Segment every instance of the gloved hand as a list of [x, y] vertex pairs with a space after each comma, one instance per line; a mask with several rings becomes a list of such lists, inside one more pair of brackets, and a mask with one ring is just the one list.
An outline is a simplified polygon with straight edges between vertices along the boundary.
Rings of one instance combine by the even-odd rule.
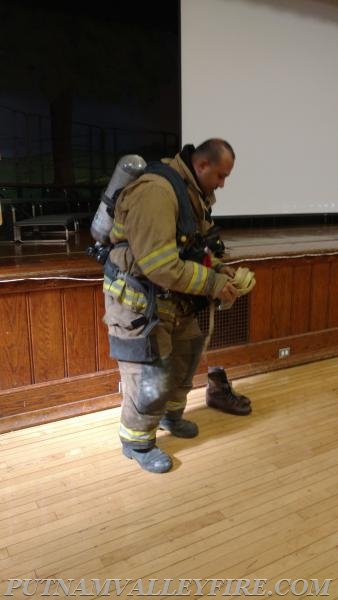
[[238, 291], [240, 295], [244, 295], [250, 292], [256, 284], [255, 275], [249, 268], [245, 267], [238, 267], [235, 273], [230, 282]]
[[228, 280], [221, 291], [219, 295], [219, 299], [221, 302], [221, 306], [224, 308], [231, 308], [235, 301], [240, 295], [239, 291], [232, 282], [233, 281]]

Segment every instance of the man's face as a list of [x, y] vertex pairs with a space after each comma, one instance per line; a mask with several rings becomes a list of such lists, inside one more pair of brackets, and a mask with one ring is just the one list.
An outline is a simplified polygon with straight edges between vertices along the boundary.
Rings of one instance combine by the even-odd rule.
[[230, 174], [234, 165], [234, 161], [229, 151], [225, 147], [217, 162], [211, 162], [205, 159], [199, 159], [194, 166], [195, 170], [201, 190], [207, 195], [213, 192], [218, 188], [223, 188], [226, 179]]

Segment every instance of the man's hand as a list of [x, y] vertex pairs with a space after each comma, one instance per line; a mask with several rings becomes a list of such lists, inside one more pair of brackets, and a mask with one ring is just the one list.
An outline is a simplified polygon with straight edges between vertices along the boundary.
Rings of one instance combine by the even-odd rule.
[[229, 308], [233, 305], [235, 301], [240, 295], [239, 291], [229, 282], [227, 282], [224, 286], [219, 295], [219, 299], [221, 300], [223, 306], [227, 308]]
[[221, 267], [217, 267], [217, 272], [228, 275], [231, 279], [230, 283], [240, 292], [239, 295], [243, 295], [249, 293], [254, 287], [256, 283], [255, 276], [254, 272], [247, 267], [239, 267], [235, 270], [233, 267], [225, 265]]

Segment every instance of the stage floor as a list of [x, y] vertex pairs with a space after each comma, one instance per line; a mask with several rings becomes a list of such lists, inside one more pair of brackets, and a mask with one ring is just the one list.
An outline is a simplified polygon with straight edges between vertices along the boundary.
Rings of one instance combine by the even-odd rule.
[[318, 225], [316, 226], [263, 228], [251, 229], [239, 229], [223, 231], [222, 236], [230, 260], [251, 259], [274, 257], [285, 257], [317, 254], [338, 253], [338, 225]]
[[[316, 225], [318, 226], [262, 228], [223, 229], [221, 235], [225, 245], [229, 262], [239, 262], [259, 259], [324, 254], [338, 254], [338, 225]], [[90, 273], [99, 272], [101, 267], [95, 260], [86, 254], [86, 250], [93, 242], [88, 231], [81, 231], [76, 234], [66, 243], [48, 243], [44, 242], [24, 243], [0, 242], [0, 272], [1, 278], [10, 278], [21, 272], [27, 271], [40, 273], [51, 270], [74, 270], [77, 266], [82, 270], [87, 268]]]

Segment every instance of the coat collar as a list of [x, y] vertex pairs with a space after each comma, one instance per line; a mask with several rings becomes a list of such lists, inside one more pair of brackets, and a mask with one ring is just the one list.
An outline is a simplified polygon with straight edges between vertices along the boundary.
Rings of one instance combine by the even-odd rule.
[[191, 155], [194, 150], [194, 145], [187, 145], [183, 147], [181, 152], [177, 154], [172, 160], [168, 161], [171, 166], [180, 173], [180, 174], [186, 182], [188, 186], [192, 186], [197, 193], [203, 201], [208, 210], [210, 207], [215, 204], [216, 198], [214, 193], [205, 195], [199, 186], [197, 178], [191, 162]]

